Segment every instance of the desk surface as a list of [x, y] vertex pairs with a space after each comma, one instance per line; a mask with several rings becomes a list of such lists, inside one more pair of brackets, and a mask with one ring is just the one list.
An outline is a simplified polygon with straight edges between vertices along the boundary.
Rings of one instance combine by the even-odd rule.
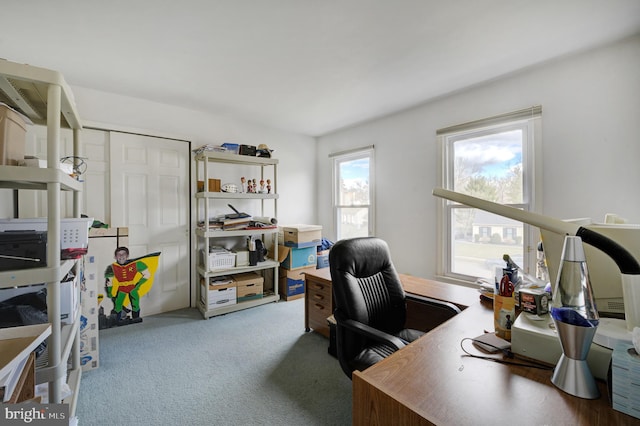
[[[585, 400], [567, 394], [556, 388], [550, 381], [552, 372], [528, 367], [510, 366], [476, 358], [464, 357], [460, 345], [462, 337], [474, 337], [494, 328], [491, 303], [475, 302], [460, 314], [408, 346], [363, 372], [355, 372], [353, 376], [353, 425], [383, 424], [502, 425], [615, 425], [640, 424], [640, 420], [614, 410], [609, 405], [607, 392], [603, 383], [599, 383], [602, 396], [597, 400]], [[471, 342], [465, 342], [465, 348], [473, 349]]]

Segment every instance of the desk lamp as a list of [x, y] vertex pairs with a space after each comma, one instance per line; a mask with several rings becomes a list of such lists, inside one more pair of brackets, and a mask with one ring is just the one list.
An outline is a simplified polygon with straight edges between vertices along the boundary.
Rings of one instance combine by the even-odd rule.
[[551, 380], [554, 385], [569, 394], [588, 399], [597, 399], [600, 395], [598, 388], [586, 360], [599, 320], [598, 312], [595, 305], [581, 238], [576, 236], [566, 236], [564, 242], [560, 265], [557, 278], [553, 291], [553, 296], [550, 311], [560, 340], [563, 353], [560, 358], [554, 370]]
[[577, 236], [581, 237], [582, 241], [606, 253], [616, 264], [620, 268], [624, 300], [625, 319], [627, 328], [630, 332], [635, 327], [640, 327], [640, 263], [623, 247], [611, 239], [599, 233], [575, 224], [570, 223], [532, 212], [522, 210], [441, 188], [433, 188], [433, 195], [503, 216], [563, 235]]

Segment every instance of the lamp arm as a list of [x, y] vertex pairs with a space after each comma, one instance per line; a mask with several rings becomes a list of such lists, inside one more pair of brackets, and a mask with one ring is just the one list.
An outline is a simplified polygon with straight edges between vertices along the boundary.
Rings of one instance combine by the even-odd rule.
[[536, 213], [518, 209], [442, 188], [433, 188], [433, 195], [513, 219], [561, 234], [580, 236], [583, 241], [601, 250], [614, 260], [622, 274], [633, 275], [640, 275], [640, 264], [625, 248], [609, 238], [601, 234], [583, 227]]

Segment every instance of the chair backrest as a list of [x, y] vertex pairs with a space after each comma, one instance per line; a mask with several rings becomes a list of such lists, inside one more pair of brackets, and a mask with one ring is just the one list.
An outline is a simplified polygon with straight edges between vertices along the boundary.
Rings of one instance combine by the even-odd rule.
[[340, 319], [352, 319], [393, 335], [404, 328], [406, 317], [406, 308], [405, 293], [396, 270], [392, 262], [387, 243], [379, 238], [370, 237], [339, 240], [329, 251], [329, 261], [334, 299], [334, 314], [337, 324], [337, 344], [338, 358], [344, 370], [349, 369], [344, 364], [345, 360], [353, 359], [367, 343], [367, 339], [355, 333], [340, 328]]
[[335, 302], [335, 309], [346, 318], [350, 318], [387, 332], [394, 333], [404, 328], [406, 317], [406, 310], [405, 293], [399, 277], [391, 259], [390, 253], [387, 243], [381, 239], [374, 237], [359, 238], [340, 240], [330, 249], [329, 258]]

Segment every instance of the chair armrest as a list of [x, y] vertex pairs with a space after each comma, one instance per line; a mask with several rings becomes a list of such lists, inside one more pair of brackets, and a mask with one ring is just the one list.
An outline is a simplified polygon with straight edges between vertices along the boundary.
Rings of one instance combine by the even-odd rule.
[[350, 319], [346, 319], [340, 320], [336, 318], [339, 325], [366, 337], [388, 345], [393, 347], [397, 350], [401, 349], [406, 346], [405, 342], [401, 339], [395, 336], [369, 326], [363, 323]]
[[406, 294], [406, 299], [412, 300], [428, 305], [447, 311], [450, 311], [451, 316], [455, 315], [461, 312], [461, 311], [457, 306], [452, 303], [413, 294]]

